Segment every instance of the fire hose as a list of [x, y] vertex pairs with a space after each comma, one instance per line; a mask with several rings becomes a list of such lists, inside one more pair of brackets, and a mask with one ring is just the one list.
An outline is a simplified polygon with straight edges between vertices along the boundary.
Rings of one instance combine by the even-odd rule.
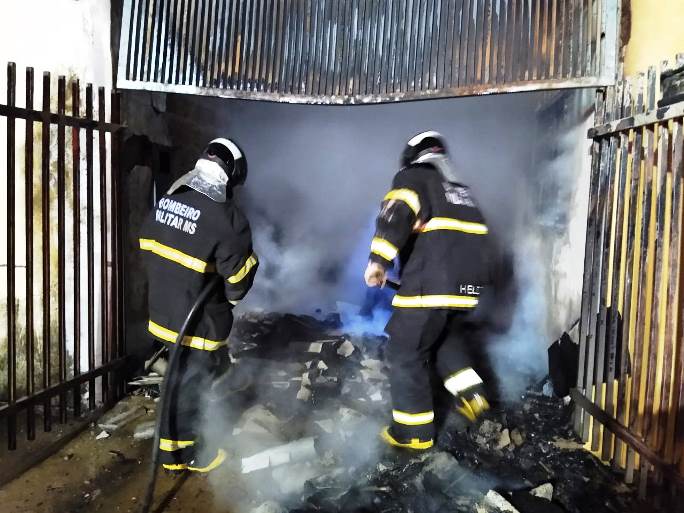
[[[153, 501], [159, 465], [160, 428], [163, 420], [168, 420], [169, 406], [177, 375], [177, 369], [180, 355], [181, 343], [188, 328], [211, 294], [218, 285], [222, 283], [220, 276], [215, 275], [203, 288], [192, 306], [179, 331], [174, 344], [170, 349], [169, 363], [162, 382], [161, 392], [155, 425], [155, 433], [152, 454], [149, 485], [148, 485], [142, 507], [142, 513], [149, 513]], [[160, 351], [155, 355], [158, 359]]]

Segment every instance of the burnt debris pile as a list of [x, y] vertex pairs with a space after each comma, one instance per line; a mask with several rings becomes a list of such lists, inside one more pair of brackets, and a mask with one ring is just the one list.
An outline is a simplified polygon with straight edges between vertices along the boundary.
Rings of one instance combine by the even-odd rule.
[[321, 320], [305, 316], [270, 314], [250, 314], [238, 320], [231, 336], [231, 370], [216, 382], [211, 392], [206, 436], [220, 437], [219, 442], [231, 452], [233, 465], [209, 475], [217, 500], [239, 511], [263, 513], [418, 512], [602, 512], [649, 511], [611, 470], [581, 448], [570, 427], [571, 404], [564, 400], [531, 391], [515, 404], [497, 404], [487, 419], [473, 426], [457, 416], [447, 396], [435, 407], [441, 420], [435, 447], [426, 453], [407, 453], [384, 446], [377, 435], [389, 419], [389, 382], [384, 358], [386, 337], [346, 335], [336, 315]]

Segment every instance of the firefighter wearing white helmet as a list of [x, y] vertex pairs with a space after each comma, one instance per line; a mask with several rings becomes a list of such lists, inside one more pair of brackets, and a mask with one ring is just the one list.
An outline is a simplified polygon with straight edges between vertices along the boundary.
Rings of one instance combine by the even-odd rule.
[[483, 288], [490, 283], [490, 247], [487, 225], [469, 189], [460, 182], [449, 162], [444, 141], [439, 132], [429, 131], [417, 135], [409, 140], [402, 155], [402, 169], [395, 175], [391, 189], [384, 197], [365, 275], [367, 286], [384, 286], [387, 272], [396, 260], [400, 263], [401, 283], [392, 303], [394, 311], [386, 329], [390, 337], [388, 353], [392, 399], [392, 423], [380, 434], [389, 445], [416, 450], [428, 449], [433, 445], [435, 419], [429, 369], [433, 361], [446, 389], [456, 398], [456, 409], [472, 422], [490, 407], [484, 394], [483, 381], [470, 360], [464, 337]]
[[227, 339], [232, 327], [232, 308], [246, 295], [252, 284], [259, 262], [253, 250], [249, 223], [234, 201], [233, 195], [235, 187], [244, 183], [247, 175], [247, 166], [244, 154], [232, 140], [220, 138], [210, 142], [192, 170], [180, 177], [157, 203], [142, 227], [139, 242], [144, 253], [148, 279], [149, 334], [157, 341], [170, 346], [174, 343], [186, 315], [205, 284], [217, 273], [223, 278], [224, 288], [216, 291], [206, 304], [202, 313], [186, 334], [182, 343], [178, 372], [167, 423], [160, 428], [160, 454], [163, 468], [173, 471], [187, 470], [207, 472], [219, 466], [227, 456], [221, 448], [204, 446], [199, 431], [199, 407], [201, 395], [208, 390], [214, 377], [228, 365]]

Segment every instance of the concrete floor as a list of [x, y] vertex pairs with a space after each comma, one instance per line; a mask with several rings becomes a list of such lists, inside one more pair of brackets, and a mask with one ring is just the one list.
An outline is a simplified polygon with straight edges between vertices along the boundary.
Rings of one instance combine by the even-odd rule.
[[[151, 449], [151, 440], [134, 440], [133, 431], [138, 424], [154, 419], [154, 402], [143, 397], [129, 397], [117, 405], [108, 418], [124, 409], [133, 407], [141, 409], [142, 415], [112, 432], [109, 438], [96, 440], [96, 436], [103, 430], [96, 425], [92, 426], [56, 454], [0, 489], [0, 512], [5, 513], [31, 513], [136, 512], [140, 510], [142, 498], [149, 479], [149, 464]], [[157, 505], [160, 500], [167, 499], [163, 507], [164, 512], [203, 513], [217, 511], [229, 513], [226, 509], [215, 509], [213, 497], [206, 477], [194, 475], [185, 480], [159, 472], [157, 488]]]

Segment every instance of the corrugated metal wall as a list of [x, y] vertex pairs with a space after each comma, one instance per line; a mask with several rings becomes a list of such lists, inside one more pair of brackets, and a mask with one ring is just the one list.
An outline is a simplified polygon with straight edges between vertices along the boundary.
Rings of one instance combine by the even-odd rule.
[[614, 82], [619, 0], [186, 0], [126, 0], [122, 24], [118, 87], [304, 103], [364, 103], [537, 89], [606, 85]]

